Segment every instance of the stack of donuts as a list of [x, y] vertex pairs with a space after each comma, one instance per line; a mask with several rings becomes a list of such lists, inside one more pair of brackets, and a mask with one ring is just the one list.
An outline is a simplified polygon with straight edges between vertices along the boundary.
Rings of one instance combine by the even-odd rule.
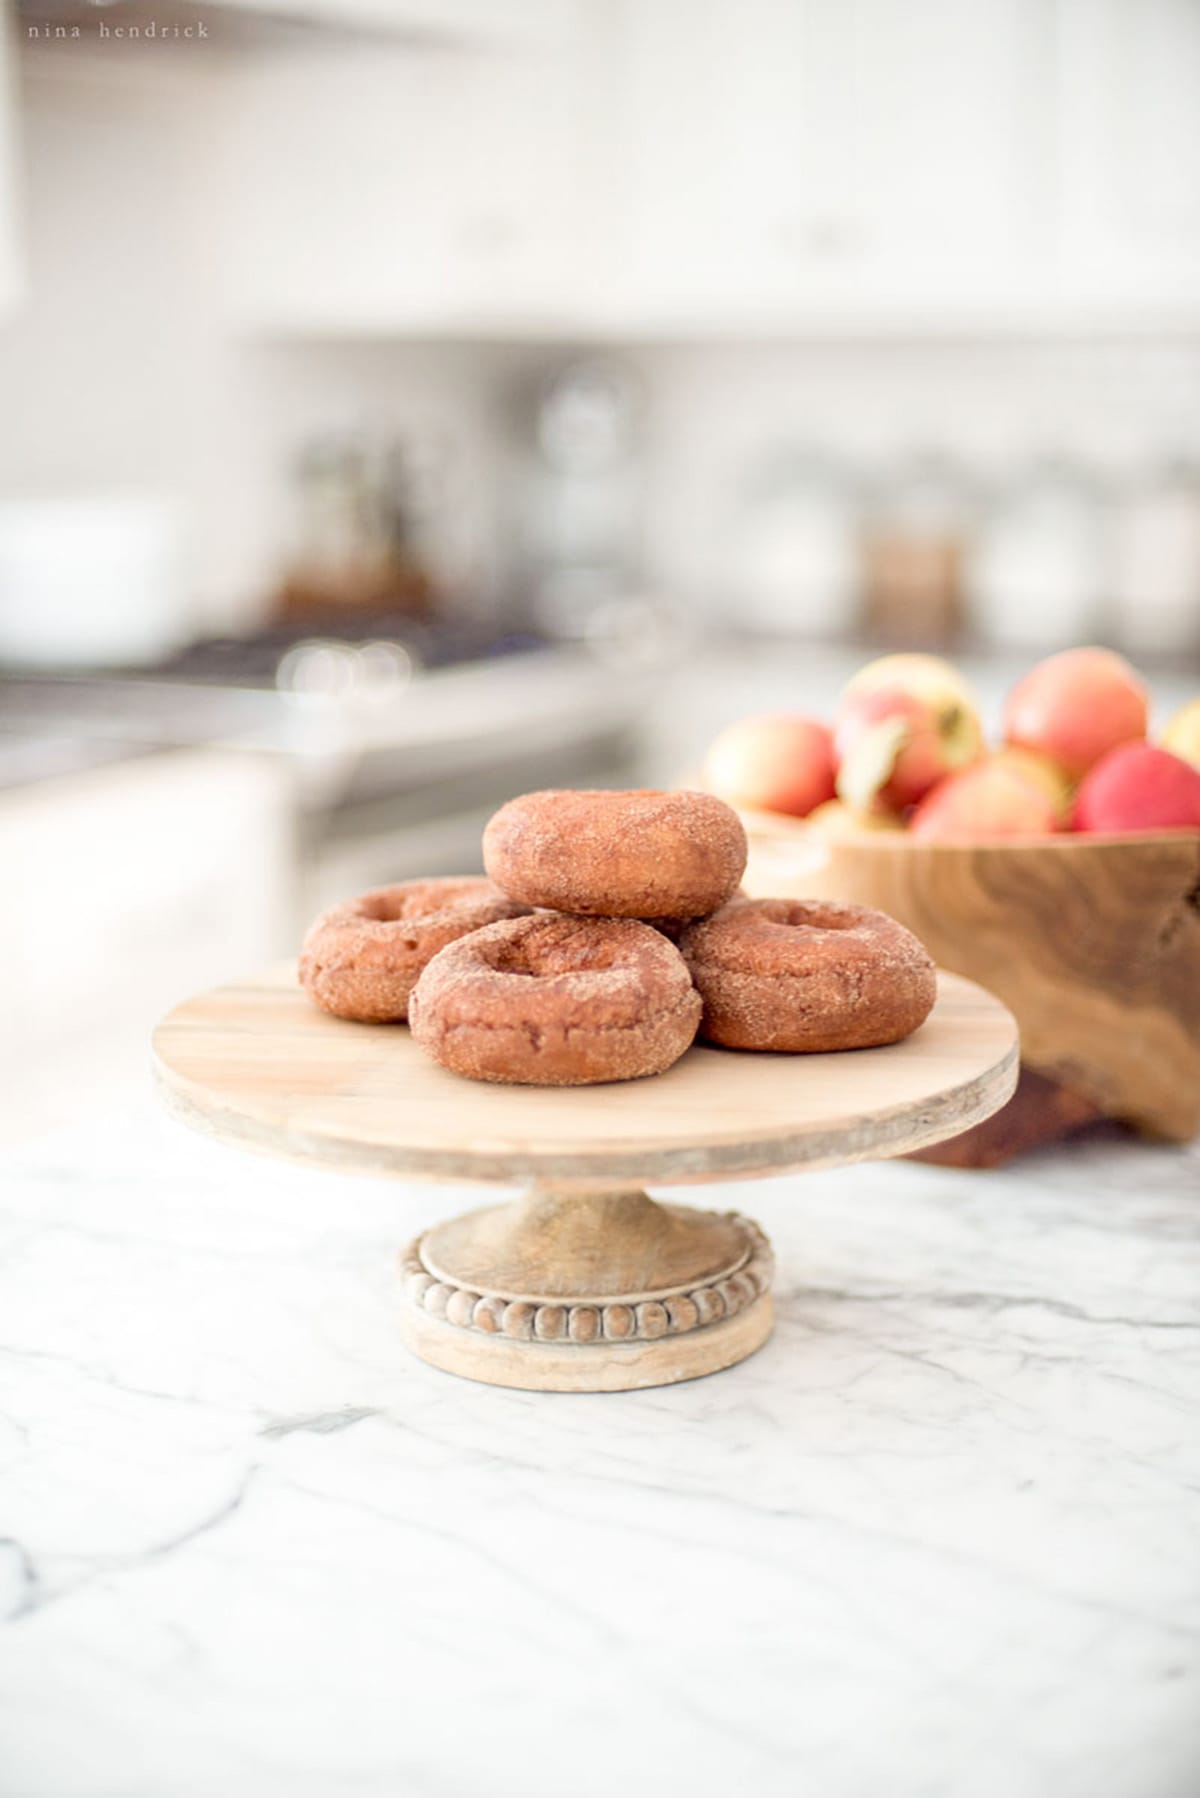
[[737, 1050], [801, 1053], [876, 1047], [903, 1039], [925, 1021], [936, 996], [934, 964], [916, 937], [883, 913], [856, 906], [795, 899], [749, 899], [738, 892], [748, 848], [741, 820], [725, 803], [703, 792], [561, 790], [527, 794], [506, 804], [491, 819], [482, 838], [487, 878], [426, 879], [374, 890], [334, 908], [315, 921], [303, 945], [299, 979], [316, 1004], [337, 1016], [365, 1023], [409, 1022], [415, 1040], [437, 1063], [470, 1079], [517, 1084], [576, 1086], [662, 1074], [697, 1040]]

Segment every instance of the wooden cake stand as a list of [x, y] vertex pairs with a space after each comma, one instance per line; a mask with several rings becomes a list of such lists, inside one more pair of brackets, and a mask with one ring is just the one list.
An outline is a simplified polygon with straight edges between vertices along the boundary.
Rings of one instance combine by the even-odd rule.
[[741, 1216], [657, 1202], [641, 1183], [670, 1184], [762, 1176], [810, 1166], [898, 1155], [952, 1136], [997, 1110], [1015, 1089], [1018, 1033], [1010, 1013], [979, 986], [943, 974], [936, 1009], [919, 1033], [892, 1048], [819, 1056], [752, 1055], [695, 1046], [665, 1075], [639, 1081], [570, 1089], [499, 1086], [463, 1080], [428, 1061], [403, 1026], [363, 1026], [334, 1019], [312, 1007], [287, 970], [189, 1000], [164, 1019], [154, 1038], [156, 1072], [169, 1109], [189, 1125], [243, 1147], [370, 1175], [528, 1185], [525, 1196], [448, 1221], [419, 1237], [402, 1256], [403, 1334], [416, 1354], [441, 1369], [499, 1385], [538, 1390], [622, 1390], [680, 1381], [735, 1364], [763, 1344], [772, 1325], [770, 1247], [758, 1227]]

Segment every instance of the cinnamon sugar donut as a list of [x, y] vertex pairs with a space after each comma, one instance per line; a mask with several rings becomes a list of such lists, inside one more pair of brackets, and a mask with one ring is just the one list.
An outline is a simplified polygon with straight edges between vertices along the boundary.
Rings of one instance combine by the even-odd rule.
[[337, 1016], [361, 1022], [404, 1021], [413, 985], [427, 962], [449, 943], [484, 926], [525, 915], [528, 908], [507, 898], [489, 881], [480, 877], [427, 878], [372, 890], [332, 908], [317, 919], [304, 940], [299, 967], [300, 983], [319, 1006]]
[[701, 1036], [729, 1048], [790, 1052], [822, 1052], [878, 1046], [902, 1040], [927, 1018], [937, 995], [934, 963], [917, 937], [884, 913], [861, 906], [816, 900], [763, 899], [736, 901], [684, 931], [679, 945], [704, 1003]]
[[505, 893], [527, 904], [582, 915], [662, 920], [698, 918], [718, 908], [735, 892], [748, 859], [745, 831], [733, 810], [712, 795], [697, 792], [552, 790], [527, 794], [506, 804], [491, 819], [484, 833], [484, 862], [490, 876]]
[[665, 1072], [693, 1042], [702, 1006], [679, 951], [655, 930], [634, 920], [604, 920], [540, 914], [492, 925], [446, 947], [425, 967], [412, 996], [409, 1015], [414, 1038], [437, 1062], [456, 1073], [480, 1080], [532, 1085], [569, 1086], [632, 1079]]

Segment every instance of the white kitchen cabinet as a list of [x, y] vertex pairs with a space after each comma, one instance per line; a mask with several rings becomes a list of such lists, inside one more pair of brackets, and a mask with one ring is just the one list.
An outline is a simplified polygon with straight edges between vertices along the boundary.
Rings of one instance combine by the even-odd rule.
[[554, 331], [590, 290], [588, 263], [595, 239], [581, 62], [569, 46], [399, 48], [377, 44], [247, 62], [231, 79], [225, 214], [234, 316], [249, 327], [373, 332]]
[[554, 29], [503, 41], [458, 37], [349, 45], [242, 60], [230, 74], [222, 219], [233, 316], [242, 327], [283, 333], [536, 336], [554, 338], [974, 330], [1154, 329], [1196, 317], [1200, 269], [1200, 0], [651, 0], [562, 0]]
[[0, 794], [0, 930], [7, 949], [0, 967], [0, 1112], [0, 1138], [17, 1134], [28, 1119], [55, 1121], [86, 1109], [115, 1082], [146, 1084], [149, 1032], [161, 1012], [190, 993], [292, 953], [296, 934], [292, 797], [288, 776], [265, 758], [202, 750], [158, 755]]
[[1200, 314], [1200, 4], [1197, 0], [742, 0], [624, 0], [620, 44], [624, 212], [621, 309], [629, 327], [725, 331], [1070, 328], [1088, 324], [1138, 330], [1192, 323]]
[[1059, 281], [1065, 296], [1076, 301], [1099, 293], [1110, 306], [1131, 311], [1172, 305], [1196, 322], [1200, 305], [1200, 4], [1195, 0], [1058, 0], [1057, 103], [1061, 233]]
[[1028, 118], [1047, 103], [1039, 84], [1037, 8], [1023, 0], [922, 0], [913, 7], [877, 0], [631, 0], [624, 12], [625, 157], [629, 200], [625, 259], [630, 313], [647, 306], [684, 321], [726, 311], [747, 323], [800, 323], [834, 314], [879, 321], [904, 305], [944, 313], [948, 303], [995, 303], [999, 288], [1024, 289], [1031, 261], [1041, 249], [1038, 172], [1041, 133], [1029, 133]]
[[827, 49], [817, 72], [825, 158], [844, 171], [830, 198], [831, 215], [845, 219], [848, 283], [865, 282], [882, 296], [980, 300], [1000, 287], [1005, 294], [1023, 291], [1027, 266], [1044, 248], [1043, 226], [1052, 206], [1043, 189], [1049, 77], [1039, 56], [1041, 0], [923, 0], [916, 6], [896, 6], [892, 0], [814, 0], [813, 11]]

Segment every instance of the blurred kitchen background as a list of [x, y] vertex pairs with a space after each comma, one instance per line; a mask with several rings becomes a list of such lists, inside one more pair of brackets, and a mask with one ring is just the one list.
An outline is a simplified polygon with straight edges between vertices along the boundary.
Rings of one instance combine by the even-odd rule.
[[147, 1027], [175, 997], [293, 951], [307, 916], [328, 900], [390, 878], [476, 867], [481, 821], [508, 794], [531, 786], [676, 781], [730, 717], [775, 705], [828, 712], [847, 672], [882, 645], [946, 649], [995, 697], [1019, 666], [1072, 641], [1108, 641], [1139, 661], [1166, 706], [1200, 686], [1200, 0], [24, 0], [9, 14], [0, 90], [0, 1082], [3, 1137], [96, 1106], [145, 1073]]

